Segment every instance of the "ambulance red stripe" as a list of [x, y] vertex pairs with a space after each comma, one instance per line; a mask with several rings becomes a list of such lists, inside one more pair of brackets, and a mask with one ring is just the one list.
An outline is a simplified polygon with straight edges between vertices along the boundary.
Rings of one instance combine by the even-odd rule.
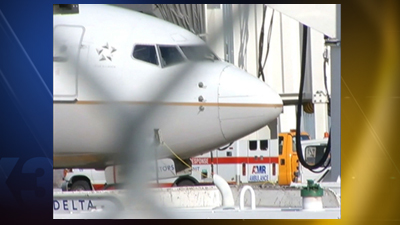
[[213, 158], [213, 162], [211, 158], [205, 157], [202, 158], [192, 158], [192, 165], [204, 165], [211, 164], [211, 162], [214, 164], [238, 164], [242, 163], [261, 164], [265, 164], [278, 163], [280, 158], [276, 157], [263, 157], [263, 160], [259, 157], [255, 158], [256, 157], [223, 157]]

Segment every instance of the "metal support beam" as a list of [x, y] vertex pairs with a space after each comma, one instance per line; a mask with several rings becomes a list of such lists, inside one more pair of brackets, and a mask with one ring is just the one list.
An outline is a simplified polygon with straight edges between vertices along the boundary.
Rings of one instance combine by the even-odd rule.
[[323, 181], [326, 182], [336, 182], [340, 181], [341, 171], [341, 126], [340, 128], [341, 120], [341, 55], [341, 49], [340, 40], [341, 34], [340, 30], [341, 12], [341, 5], [337, 5], [336, 16], [338, 33], [337, 34], [338, 39], [329, 39], [326, 43], [332, 47], [330, 47], [331, 59], [331, 73], [332, 81], [331, 88], [332, 92], [331, 97], [331, 118], [332, 122], [331, 133], [331, 164], [332, 168]]
[[331, 162], [332, 168], [323, 181], [326, 182], [336, 182], [340, 179], [341, 171], [341, 130], [340, 126], [341, 116], [341, 103], [340, 105], [341, 93], [341, 49], [340, 45], [338, 46], [331, 46], [331, 67], [332, 81], [331, 114], [332, 125], [331, 130]]
[[232, 9], [232, 5], [230, 4], [223, 4], [223, 17], [224, 37], [224, 46], [225, 52], [224, 57], [225, 61], [234, 64], [234, 55], [233, 30], [233, 24]]

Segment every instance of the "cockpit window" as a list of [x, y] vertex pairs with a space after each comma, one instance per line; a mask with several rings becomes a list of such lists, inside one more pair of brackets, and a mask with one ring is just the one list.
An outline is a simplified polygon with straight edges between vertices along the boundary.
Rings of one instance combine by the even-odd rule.
[[155, 46], [151, 45], [137, 45], [134, 47], [133, 56], [133, 57], [139, 60], [140, 60], [157, 65], [158, 65], [158, 60], [156, 51]]
[[161, 52], [161, 57], [162, 67], [168, 66], [183, 62], [184, 60], [184, 58], [179, 51], [176, 46], [159, 46], [160, 54]]
[[212, 52], [206, 45], [195, 45], [193, 46], [180, 46], [181, 49], [187, 58], [192, 61], [211, 60], [218, 60], [218, 57], [214, 54]]

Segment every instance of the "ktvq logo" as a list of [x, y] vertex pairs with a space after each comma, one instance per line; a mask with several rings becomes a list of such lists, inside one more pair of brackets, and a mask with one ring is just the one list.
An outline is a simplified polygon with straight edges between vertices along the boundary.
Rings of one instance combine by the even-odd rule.
[[4, 205], [8, 207], [16, 207], [22, 203], [25, 205], [31, 204], [35, 204], [38, 202], [43, 202], [43, 198], [51, 198], [52, 194], [51, 185], [47, 185], [52, 181], [53, 167], [53, 160], [43, 157], [37, 157], [29, 159], [21, 166], [18, 165], [19, 157], [4, 157], [0, 159], [0, 182], [0, 205]]

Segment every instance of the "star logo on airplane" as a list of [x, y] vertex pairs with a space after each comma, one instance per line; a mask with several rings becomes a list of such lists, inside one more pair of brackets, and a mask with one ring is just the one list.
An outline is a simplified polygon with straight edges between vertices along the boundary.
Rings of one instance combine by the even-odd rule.
[[99, 56], [100, 56], [99, 61], [105, 61], [107, 60], [112, 61], [113, 55], [113, 53], [117, 51], [118, 50], [107, 43], [106, 44], [101, 47], [102, 48], [97, 48], [96, 50]]

